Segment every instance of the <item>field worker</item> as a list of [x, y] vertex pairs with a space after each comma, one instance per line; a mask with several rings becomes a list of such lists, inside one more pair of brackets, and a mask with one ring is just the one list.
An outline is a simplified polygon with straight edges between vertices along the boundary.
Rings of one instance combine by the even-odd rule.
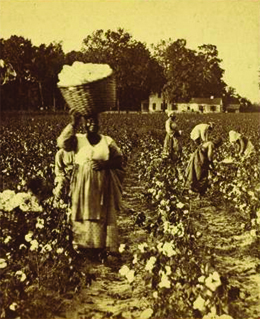
[[209, 133], [209, 132], [213, 130], [214, 126], [214, 124], [213, 122], [209, 122], [209, 124], [206, 124], [202, 123], [195, 126], [192, 130], [190, 134], [191, 139], [197, 144], [195, 145], [199, 145], [203, 142], [208, 141]]
[[229, 131], [229, 140], [231, 144], [235, 146], [235, 149], [238, 154], [241, 158], [243, 160], [247, 158], [255, 152], [255, 150], [254, 146], [251, 142], [250, 140], [243, 136], [239, 133], [233, 130]]
[[185, 186], [187, 186], [194, 192], [198, 193], [198, 198], [201, 198], [206, 192], [208, 188], [208, 180], [209, 170], [213, 171], [215, 168], [213, 162], [214, 150], [222, 144], [222, 139], [218, 139], [213, 142], [209, 141], [202, 142], [197, 148], [190, 158], [188, 165], [185, 172]]
[[67, 152], [63, 149], [59, 149], [55, 156], [55, 178], [54, 183], [55, 187], [53, 191], [56, 200], [60, 200], [61, 199], [66, 203], [68, 203], [69, 199], [70, 183], [71, 176], [73, 168], [74, 160], [74, 152]]
[[118, 255], [118, 242], [117, 213], [120, 209], [122, 189], [122, 180], [124, 173], [122, 166], [122, 161], [123, 157], [121, 151], [114, 141], [111, 137], [99, 134], [99, 127], [98, 116], [94, 114], [88, 117], [83, 117], [86, 134], [75, 134], [82, 116], [76, 113], [72, 114], [72, 122], [66, 126], [57, 140], [58, 146], [66, 151], [74, 151], [74, 164], [72, 176], [70, 184], [71, 198], [71, 217], [73, 237], [73, 244], [85, 252], [89, 258], [94, 258], [100, 261], [104, 260], [109, 253]]
[[169, 158], [174, 161], [178, 160], [180, 158], [182, 150], [180, 143], [178, 139], [181, 135], [181, 131], [178, 130], [177, 125], [175, 121], [176, 117], [173, 111], [172, 111], [168, 113], [168, 118], [166, 122], [165, 123], [166, 136], [164, 141], [164, 145], [162, 155], [163, 158]]

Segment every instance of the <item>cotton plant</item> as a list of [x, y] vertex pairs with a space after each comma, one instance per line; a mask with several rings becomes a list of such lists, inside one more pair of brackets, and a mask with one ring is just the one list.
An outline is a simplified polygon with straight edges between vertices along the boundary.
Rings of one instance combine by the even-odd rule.
[[[232, 203], [238, 212], [241, 212], [242, 217], [248, 217], [247, 228], [250, 226], [250, 235], [256, 239], [260, 237], [260, 226], [258, 214], [258, 210], [260, 209], [260, 196], [259, 177], [260, 173], [258, 161], [256, 157], [252, 157], [242, 164], [237, 163], [235, 167], [223, 166], [219, 165], [219, 175], [215, 178], [212, 192], [219, 191], [228, 203]], [[242, 223], [241, 229], [245, 229]]]
[[[181, 169], [172, 170], [172, 166], [165, 163], [161, 165], [159, 155], [149, 149], [149, 151], [143, 150], [139, 165], [142, 171], [142, 181], [147, 183], [147, 190], [148, 198], [157, 208], [157, 215], [153, 216], [149, 223], [156, 225], [147, 242], [139, 243], [136, 250], [133, 255], [132, 263], [127, 266], [124, 270], [128, 275], [131, 270], [135, 270], [136, 275], [141, 274], [147, 288], [153, 301], [153, 309], [158, 316], [166, 316], [173, 313], [177, 316], [181, 316], [189, 314], [191, 316], [198, 311], [203, 315], [214, 311], [215, 304], [218, 303], [218, 294], [219, 290], [222, 285], [219, 274], [213, 269], [204, 271], [198, 270], [198, 265], [201, 261], [201, 257], [194, 252], [191, 243], [196, 241], [202, 234], [197, 231], [194, 235], [189, 226], [190, 206], [188, 197], [179, 192], [183, 184], [183, 175]], [[188, 291], [190, 295], [190, 298], [185, 297]], [[136, 284], [134, 279], [132, 285]]]
[[[67, 206], [62, 208], [61, 205], [52, 206], [51, 203], [44, 203], [40, 205], [35, 197], [30, 192], [26, 193], [25, 192], [17, 193], [11, 190], [7, 190], [0, 193], [1, 213], [1, 234], [0, 238], [2, 255], [0, 261], [1, 279], [0, 284], [5, 292], [2, 299], [3, 307], [4, 311], [8, 309], [14, 311], [19, 315], [23, 308], [27, 294], [28, 287], [32, 286], [41, 285], [41, 289], [45, 290], [45, 285], [51, 283], [57, 291], [66, 290], [67, 285], [73, 285], [72, 279], [75, 278], [75, 285], [79, 285], [84, 276], [78, 272], [74, 265], [76, 254], [70, 242], [70, 233], [69, 226], [66, 216]], [[19, 284], [19, 289], [23, 294], [23, 298], [18, 294], [15, 286]], [[28, 302], [28, 307], [31, 307]]]
[[39, 204], [38, 200], [32, 193], [28, 192], [15, 193], [13, 190], [6, 190], [1, 193], [0, 194], [0, 210], [10, 212], [14, 210], [16, 208], [18, 208], [24, 212], [30, 211], [35, 212], [42, 212], [43, 208]]

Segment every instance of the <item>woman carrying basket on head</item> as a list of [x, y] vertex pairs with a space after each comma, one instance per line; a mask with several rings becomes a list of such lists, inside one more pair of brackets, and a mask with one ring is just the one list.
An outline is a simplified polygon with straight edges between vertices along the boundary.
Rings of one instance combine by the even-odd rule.
[[[72, 120], [57, 139], [58, 146], [68, 152], [73, 152], [73, 169], [70, 184], [71, 216], [73, 239], [74, 245], [88, 252], [90, 257], [97, 257], [103, 259], [107, 253], [118, 253], [117, 213], [120, 209], [122, 189], [122, 181], [124, 174], [122, 162], [123, 157], [121, 151], [112, 138], [99, 133], [98, 113], [110, 108], [115, 104], [115, 87], [111, 69], [108, 65], [96, 64], [87, 64], [75, 62], [71, 67], [66, 66], [59, 76], [60, 81], [58, 85], [71, 110]], [[84, 122], [85, 134], [80, 134], [76, 132], [82, 118]]]
[[120, 208], [122, 189], [122, 180], [124, 173], [122, 166], [122, 154], [115, 142], [111, 137], [99, 134], [99, 125], [97, 113], [83, 118], [85, 126], [86, 134], [80, 134], [76, 133], [81, 117], [82, 116], [76, 113], [72, 115], [72, 122], [66, 127], [58, 138], [58, 146], [68, 152], [74, 152], [74, 166], [70, 185], [71, 197], [71, 208], [72, 212], [71, 217], [74, 244], [81, 248], [87, 248], [91, 254], [97, 257], [104, 256], [105, 252], [118, 253], [117, 213]]

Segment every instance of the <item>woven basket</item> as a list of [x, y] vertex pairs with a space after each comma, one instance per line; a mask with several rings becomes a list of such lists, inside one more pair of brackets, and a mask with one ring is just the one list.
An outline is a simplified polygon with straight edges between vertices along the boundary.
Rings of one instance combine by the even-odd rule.
[[98, 113], [110, 110], [115, 107], [116, 99], [116, 84], [114, 74], [102, 79], [84, 84], [75, 86], [58, 86], [62, 94], [70, 109], [70, 110], [75, 111], [83, 115], [83, 116], [90, 115], [94, 113]]

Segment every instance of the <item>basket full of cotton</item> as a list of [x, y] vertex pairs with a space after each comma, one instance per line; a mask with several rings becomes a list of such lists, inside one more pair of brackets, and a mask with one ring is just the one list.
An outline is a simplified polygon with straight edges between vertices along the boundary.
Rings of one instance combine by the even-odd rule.
[[67, 65], [64, 65], [62, 70], [59, 74], [59, 79], [58, 86], [63, 96], [71, 111], [78, 112], [84, 116], [102, 112], [113, 109], [115, 107], [116, 99], [116, 87], [115, 78], [112, 70], [108, 64], [96, 64], [90, 63], [74, 62], [71, 66]]

